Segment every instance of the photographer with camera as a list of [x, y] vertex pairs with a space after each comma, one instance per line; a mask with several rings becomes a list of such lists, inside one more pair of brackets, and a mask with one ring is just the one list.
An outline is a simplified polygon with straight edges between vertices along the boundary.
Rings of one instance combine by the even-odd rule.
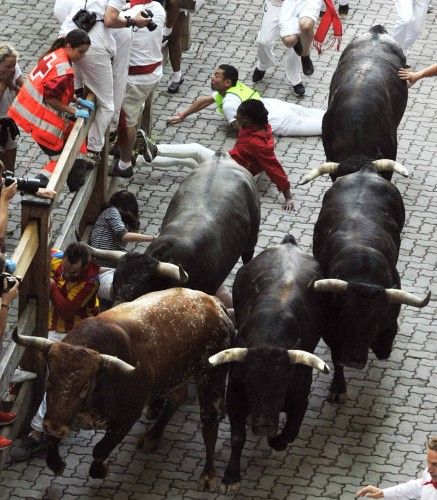
[[[113, 95], [120, 92], [124, 95], [125, 89], [119, 83], [114, 87], [114, 78], [111, 60], [116, 52], [116, 43], [112, 33], [113, 29], [137, 27], [135, 28], [145, 28], [152, 19], [138, 15], [133, 18], [126, 18], [120, 15], [126, 4], [125, 0], [73, 0], [72, 9], [62, 25], [60, 31], [61, 36], [66, 34], [78, 26], [87, 32], [91, 41], [91, 47], [82, 59], [75, 61], [74, 67], [80, 81], [96, 95], [97, 107], [96, 115], [88, 135], [88, 150], [87, 161], [92, 166], [98, 164], [104, 143], [106, 130], [111, 121], [115, 108], [114, 103], [119, 97]], [[129, 60], [129, 53], [123, 55], [119, 53], [116, 57], [124, 57]], [[131, 49], [128, 44], [125, 50]]]
[[[0, 313], [0, 341], [2, 340], [5, 332], [9, 307], [12, 302], [18, 295], [19, 279], [4, 272], [5, 262], [4, 254], [0, 254], [0, 268], [2, 271], [0, 275], [0, 296], [1, 300]], [[16, 414], [8, 412], [0, 411], [0, 426], [8, 425], [16, 419]], [[0, 435], [0, 451], [5, 449], [12, 445], [12, 441]]]
[[[147, 29], [133, 31], [127, 80], [126, 91], [121, 107], [123, 111], [119, 122], [118, 133], [118, 145], [120, 149], [120, 159], [115, 158], [109, 175], [127, 178], [133, 176], [133, 171], [131, 159], [133, 149], [136, 139], [136, 130], [140, 122], [145, 101], [151, 96], [163, 76], [162, 59], [162, 42], [163, 30], [166, 14], [164, 9], [157, 1], [147, 0], [131, 0], [131, 8], [123, 13], [124, 16], [134, 18], [139, 14], [153, 19], [152, 23], [148, 24]], [[141, 146], [142, 143], [142, 131], [138, 131], [138, 139]]]

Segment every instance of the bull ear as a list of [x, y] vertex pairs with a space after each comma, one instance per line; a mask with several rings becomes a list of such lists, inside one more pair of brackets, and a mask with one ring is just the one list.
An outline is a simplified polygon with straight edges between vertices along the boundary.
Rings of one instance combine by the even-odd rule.
[[216, 366], [227, 363], [232, 362], [243, 362], [247, 354], [248, 350], [247, 348], [229, 348], [231, 349], [224, 350], [214, 355], [209, 358], [209, 362], [212, 366]]
[[182, 283], [186, 283], [189, 277], [188, 275], [181, 265], [177, 265], [169, 263], [163, 262], [159, 262], [157, 267], [157, 271], [160, 275], [168, 277], [176, 280]]
[[326, 162], [318, 167], [313, 169], [307, 174], [303, 178], [297, 185], [303, 185], [311, 181], [324, 174], [329, 173], [331, 174], [336, 172], [338, 167], [339, 163], [335, 162]]
[[289, 350], [287, 351], [291, 364], [301, 364], [315, 368], [324, 373], [327, 374], [330, 372], [328, 365], [320, 358], [311, 353], [305, 351], [299, 350]]
[[31, 336], [19, 335], [15, 328], [12, 334], [12, 339], [19, 345], [24, 347], [28, 347], [33, 348], [40, 351], [46, 356], [51, 346], [54, 342], [53, 341], [43, 337], [37, 337]]
[[114, 369], [124, 374], [131, 375], [135, 373], [140, 367], [140, 363], [138, 361], [135, 367], [130, 364], [125, 362], [117, 357], [105, 354], [100, 354], [100, 366], [105, 369]]
[[386, 296], [389, 303], [403, 304], [408, 305], [415, 307], [421, 308], [425, 306], [429, 303], [431, 295], [430, 289], [424, 299], [422, 299], [414, 294], [408, 293], [398, 289], [385, 289]]

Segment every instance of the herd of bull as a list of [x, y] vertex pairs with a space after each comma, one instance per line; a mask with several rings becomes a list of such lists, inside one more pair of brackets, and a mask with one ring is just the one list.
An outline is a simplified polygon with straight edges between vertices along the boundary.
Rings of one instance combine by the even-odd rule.
[[[313, 235], [313, 257], [300, 250], [292, 236], [286, 236], [281, 244], [267, 249], [253, 259], [260, 221], [259, 193], [251, 175], [226, 157], [217, 156], [188, 175], [169, 204], [160, 233], [143, 254], [92, 250], [96, 257], [118, 262], [113, 284], [115, 307], [80, 323], [59, 344], [43, 338], [13, 335], [16, 343], [42, 350], [48, 362], [47, 411], [44, 422], [49, 442], [47, 465], [58, 475], [65, 467], [57, 447], [72, 425], [107, 431], [94, 450], [89, 476], [102, 479], [107, 474], [105, 460], [139, 418], [145, 405], [165, 395], [165, 404], [157, 420], [140, 440], [140, 447], [156, 448], [167, 423], [183, 398], [181, 386], [191, 379], [196, 382], [207, 461], [200, 479], [202, 488], [212, 488], [215, 481], [214, 453], [219, 421], [224, 415], [225, 379], [230, 368], [225, 401], [231, 427], [231, 456], [222, 482], [226, 491], [237, 489], [241, 478], [240, 459], [246, 436], [246, 421], [249, 415], [253, 433], [267, 436], [270, 447], [281, 451], [296, 438], [308, 404], [313, 367], [328, 374], [330, 368], [313, 353], [321, 337], [331, 349], [334, 372], [328, 400], [341, 402], [347, 390], [342, 366], [365, 368], [370, 348], [378, 359], [387, 359], [391, 352], [401, 303], [421, 308], [429, 302], [430, 293], [423, 299], [402, 290], [396, 267], [405, 215], [401, 194], [391, 181], [393, 171], [408, 177], [406, 169], [396, 161], [397, 129], [407, 103], [407, 85], [396, 74], [405, 64], [405, 55], [380, 25], [347, 46], [331, 81], [328, 110], [323, 121], [323, 144], [328, 162], [306, 175], [302, 184], [328, 172], [335, 181], [326, 193]], [[241, 257], [244, 265], [238, 270], [233, 287], [237, 334], [224, 306], [213, 296]], [[286, 412], [286, 422], [278, 434], [279, 412]]]

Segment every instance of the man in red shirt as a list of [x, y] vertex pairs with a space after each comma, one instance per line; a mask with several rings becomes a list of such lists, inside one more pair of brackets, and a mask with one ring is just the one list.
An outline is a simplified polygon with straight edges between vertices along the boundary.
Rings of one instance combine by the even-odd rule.
[[[61, 341], [67, 332], [73, 328], [83, 319], [99, 313], [97, 294], [99, 286], [99, 273], [100, 269], [90, 258], [89, 252], [84, 244], [75, 242], [68, 245], [64, 253], [53, 248], [51, 254], [50, 289], [49, 332], [48, 336], [50, 340]], [[11, 450], [10, 454], [12, 459], [19, 461], [25, 460], [47, 445], [43, 437], [44, 430], [42, 424], [46, 409], [45, 396], [36, 414], [33, 418], [31, 423], [32, 431], [15, 446]]]
[[[283, 210], [290, 211], [294, 209], [290, 188], [290, 183], [286, 173], [276, 157], [274, 150], [274, 140], [271, 127], [268, 121], [268, 112], [261, 100], [250, 99], [241, 103], [238, 108], [236, 118], [239, 129], [238, 137], [234, 146], [228, 153], [237, 163], [256, 175], [264, 171], [284, 196]], [[156, 165], [169, 166], [175, 163], [174, 158], [178, 158], [178, 163], [193, 167], [205, 162], [215, 155], [214, 151], [199, 144], [161, 144], [155, 145], [150, 139], [146, 138], [146, 145], [144, 155], [145, 161]]]

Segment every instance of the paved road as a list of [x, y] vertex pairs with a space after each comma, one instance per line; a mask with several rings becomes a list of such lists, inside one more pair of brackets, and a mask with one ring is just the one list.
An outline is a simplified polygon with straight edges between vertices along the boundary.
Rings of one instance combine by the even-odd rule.
[[[399, 331], [390, 361], [377, 361], [371, 354], [369, 366], [362, 372], [348, 370], [348, 399], [342, 407], [326, 403], [329, 378], [321, 375], [315, 378], [309, 405], [299, 436], [285, 453], [272, 453], [264, 441], [249, 434], [242, 461], [243, 480], [238, 498], [265, 499], [351, 499], [358, 486], [364, 483], [391, 485], [417, 475], [424, 467], [424, 442], [431, 432], [437, 433], [435, 414], [437, 403], [436, 373], [435, 299], [422, 311], [403, 306]], [[180, 409], [168, 428], [160, 450], [150, 455], [135, 449], [136, 439], [144, 429], [145, 421], [138, 422], [110, 458], [110, 473], [105, 481], [87, 479], [92, 447], [101, 435], [84, 431], [69, 437], [61, 451], [67, 458], [67, 467], [62, 477], [54, 477], [41, 458], [33, 458], [29, 463], [9, 464], [0, 477], [0, 498], [11, 499], [36, 498], [67, 499], [101, 498], [128, 499], [223, 499], [219, 493], [198, 492], [196, 482], [201, 471], [204, 453], [195, 402]], [[184, 57], [185, 82], [177, 96], [169, 98], [165, 79], [156, 98], [155, 138], [162, 142], [199, 142], [214, 149], [229, 148], [233, 143], [220, 119], [211, 108], [175, 127], [166, 127], [165, 117], [208, 90], [210, 70], [219, 62], [229, 62], [239, 67], [242, 79], [249, 83], [255, 60], [254, 41], [262, 13], [260, 0], [210, 0], [193, 21], [193, 48]], [[393, 178], [406, 203], [407, 215], [398, 265], [404, 289], [421, 295], [432, 286], [436, 295], [435, 276], [437, 248], [435, 233], [437, 208], [436, 195], [437, 167], [435, 163], [437, 136], [437, 80], [428, 79], [411, 89], [408, 108], [399, 130], [399, 160], [413, 172], [411, 179]], [[262, 223], [257, 252], [278, 241], [291, 232], [305, 249], [311, 251], [312, 232], [323, 194], [331, 183], [324, 178], [294, 190], [297, 209], [292, 215], [280, 211], [280, 194], [264, 179], [260, 184], [262, 199]], [[2, 0], [0, 8], [0, 40], [8, 39], [20, 50], [22, 67], [28, 70], [56, 33], [56, 25], [51, 16], [51, 1], [35, 0], [20, 3]], [[155, 169], [140, 163], [128, 187], [139, 196], [143, 231], [156, 232], [171, 197], [188, 171], [180, 168]], [[305, 171], [325, 159], [319, 138], [278, 138], [277, 152], [295, 184]], [[345, 21], [344, 44], [373, 24], [382, 23], [390, 29], [394, 21], [392, 2], [363, 0], [351, 3], [351, 13]], [[330, 51], [315, 58], [315, 74], [305, 79], [307, 93], [301, 105], [323, 107], [326, 103], [328, 84], [340, 54]], [[425, 34], [414, 46], [408, 62], [414, 67], [422, 67], [436, 59], [437, 35], [434, 13], [428, 16]], [[280, 64], [275, 72], [270, 71], [258, 88], [267, 96], [297, 101], [288, 88]], [[18, 172], [36, 172], [44, 158], [28, 139], [21, 146]], [[221, 424], [216, 456], [218, 473], [221, 477], [230, 454], [229, 426], [227, 420]], [[56, 218], [58, 225], [65, 215], [71, 195], [64, 194]], [[12, 228], [20, 222], [17, 209], [11, 216]], [[316, 353], [329, 360], [325, 346], [321, 344]], [[9, 244], [14, 245], [18, 236], [18, 228]], [[284, 53], [278, 45], [279, 61]]]

